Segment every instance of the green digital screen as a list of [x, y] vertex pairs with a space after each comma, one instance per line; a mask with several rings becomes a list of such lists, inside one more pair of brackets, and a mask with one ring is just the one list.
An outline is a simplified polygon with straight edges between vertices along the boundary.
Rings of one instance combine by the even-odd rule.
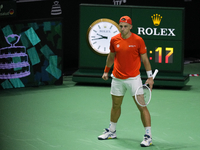
[[[172, 9], [168, 8], [157, 8], [141, 7], [139, 8], [132, 8], [131, 17], [133, 21], [133, 27], [132, 32], [137, 34], [143, 38], [146, 44], [147, 48], [147, 52], [151, 65], [153, 69], [159, 69], [159, 71], [172, 72], [183, 72], [183, 64], [184, 42], [183, 38], [184, 34], [183, 25], [184, 19], [183, 21], [184, 15], [184, 9], [180, 8], [176, 8]], [[145, 70], [143, 66], [142, 66], [141, 70]]]
[[[145, 40], [145, 41], [147, 48], [147, 54], [150, 62], [153, 69], [159, 69], [159, 71], [179, 72], [182, 72], [183, 66], [183, 62], [182, 53], [183, 55], [182, 48], [182, 42], [180, 41], [161, 40]], [[144, 66], [142, 64], [141, 70], [144, 70]]]
[[[139, 6], [120, 6], [120, 7], [104, 5], [92, 5], [82, 4], [80, 7], [80, 33], [79, 68], [82, 69], [90, 69], [103, 70], [105, 65], [106, 56], [101, 56], [93, 52], [88, 44], [87, 39], [87, 31], [91, 24], [95, 21], [102, 18], [107, 18], [112, 20], [118, 23], [120, 17], [126, 15], [132, 17], [132, 23], [133, 27], [131, 31], [136, 34], [143, 38], [147, 47], [147, 54], [153, 70], [158, 69], [160, 75], [162, 72], [167, 73], [183, 73], [183, 65], [184, 43], [184, 8], [153, 7]], [[146, 71], [142, 63], [141, 72]], [[95, 12], [97, 13], [90, 13], [90, 11]]]

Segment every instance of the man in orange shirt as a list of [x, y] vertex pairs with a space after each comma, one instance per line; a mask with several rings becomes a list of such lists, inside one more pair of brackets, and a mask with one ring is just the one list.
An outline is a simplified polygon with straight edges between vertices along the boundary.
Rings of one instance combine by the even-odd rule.
[[114, 63], [112, 74], [111, 92], [112, 98], [112, 107], [111, 111], [110, 124], [109, 128], [106, 128], [104, 133], [97, 138], [100, 140], [111, 139], [116, 138], [116, 125], [121, 113], [121, 106], [125, 92], [128, 90], [131, 94], [140, 112], [143, 125], [145, 128], [145, 132], [144, 138], [140, 145], [144, 147], [150, 146], [152, 144], [151, 125], [151, 118], [147, 107], [141, 107], [136, 103], [134, 95], [137, 88], [142, 85], [142, 81], [140, 75], [141, 59], [143, 63], [147, 73], [148, 79], [146, 80], [146, 84], [148, 83], [151, 90], [152, 90], [154, 82], [153, 80], [151, 66], [149, 60], [147, 56], [147, 52], [145, 44], [141, 37], [131, 32], [132, 26], [132, 22], [131, 18], [127, 16], [124, 16], [119, 19], [120, 32], [122, 32], [111, 38], [110, 45], [110, 51], [111, 51], [107, 57], [106, 64], [102, 78], [107, 81], [108, 77], [108, 72]]

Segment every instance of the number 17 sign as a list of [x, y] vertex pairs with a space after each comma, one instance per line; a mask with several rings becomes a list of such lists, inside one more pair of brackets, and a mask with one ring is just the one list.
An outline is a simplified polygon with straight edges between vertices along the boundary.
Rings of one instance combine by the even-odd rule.
[[182, 47], [182, 42], [180, 41], [165, 41], [149, 40], [145, 40], [144, 38], [145, 44], [146, 42], [148, 56], [151, 64], [152, 68], [157, 68], [162, 71], [181, 71], [182, 69], [183, 58]]

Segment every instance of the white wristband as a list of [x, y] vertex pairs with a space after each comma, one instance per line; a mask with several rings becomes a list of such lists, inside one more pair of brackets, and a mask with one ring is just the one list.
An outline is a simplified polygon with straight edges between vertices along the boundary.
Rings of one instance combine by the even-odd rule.
[[152, 70], [148, 71], [146, 71], [148, 78], [154, 77], [152, 75]]

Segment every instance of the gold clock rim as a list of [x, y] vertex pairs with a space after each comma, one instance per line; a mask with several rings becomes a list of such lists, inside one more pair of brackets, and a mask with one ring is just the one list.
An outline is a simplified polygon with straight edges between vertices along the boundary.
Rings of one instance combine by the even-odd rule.
[[97, 50], [91, 46], [89, 39], [89, 32], [91, 31], [92, 27], [98, 23], [103, 22], [108, 22], [116, 26], [119, 31], [120, 31], [120, 28], [118, 24], [114, 21], [110, 19], [106, 18], [102, 18], [100, 19], [99, 19], [93, 22], [90, 26], [87, 31], [87, 41], [91, 49], [96, 53], [100, 55], [106, 56], [109, 54], [104, 54], [97, 51], [99, 50]]

